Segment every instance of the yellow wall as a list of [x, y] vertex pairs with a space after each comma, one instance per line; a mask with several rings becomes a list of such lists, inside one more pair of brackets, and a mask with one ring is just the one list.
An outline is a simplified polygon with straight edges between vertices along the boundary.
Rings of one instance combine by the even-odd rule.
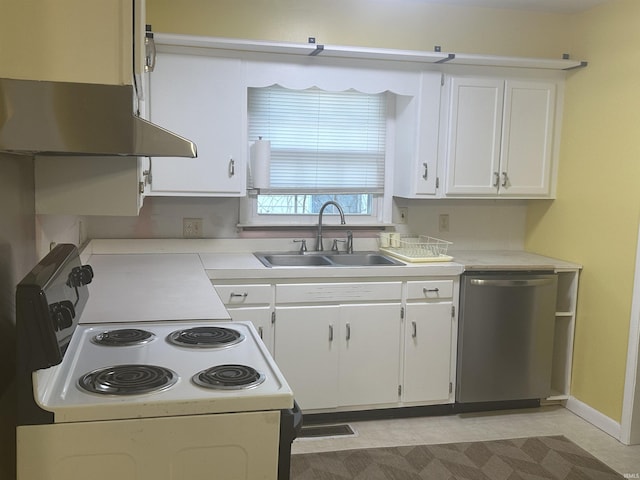
[[310, 36], [316, 36], [318, 43], [423, 50], [432, 50], [435, 45], [440, 45], [444, 51], [560, 58], [570, 45], [567, 26], [570, 18], [566, 15], [531, 13], [485, 8], [467, 8], [428, 4], [412, 0], [147, 0], [147, 20], [157, 32], [305, 43]]
[[640, 62], [640, 3], [636, 0], [616, 0], [574, 18], [575, 52], [579, 58], [589, 59], [589, 67], [571, 74], [567, 82], [557, 200], [553, 202], [531, 202], [528, 209], [526, 244], [528, 250], [575, 261], [584, 265], [580, 285], [572, 389], [572, 395], [618, 422], [621, 417], [636, 244], [640, 206]]
[[640, 192], [637, 129], [639, 124], [640, 32], [636, 25], [640, 16], [640, 3], [636, 0], [611, 0], [605, 5], [580, 15], [547, 14], [495, 9], [431, 5], [411, 0], [147, 0], [147, 20], [160, 32], [278, 41], [305, 42], [308, 36], [315, 36], [319, 43], [409, 49], [429, 50], [440, 44], [444, 51], [485, 54], [559, 58], [562, 53], [571, 53], [572, 58], [589, 60], [590, 67], [570, 73], [567, 90], [557, 201], [530, 201], [526, 242], [528, 250], [579, 262], [584, 265], [578, 314], [573, 392], [576, 397], [615, 420], [620, 421]]

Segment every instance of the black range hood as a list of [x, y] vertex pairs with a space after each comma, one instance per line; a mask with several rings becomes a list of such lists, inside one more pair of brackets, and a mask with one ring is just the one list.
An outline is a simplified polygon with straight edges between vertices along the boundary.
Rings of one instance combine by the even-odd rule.
[[189, 157], [197, 157], [196, 146], [193, 142], [139, 117], [133, 114], [134, 90], [132, 85], [108, 85], [7, 79], [0, 79], [0, 151], [19, 154], [48, 155]]

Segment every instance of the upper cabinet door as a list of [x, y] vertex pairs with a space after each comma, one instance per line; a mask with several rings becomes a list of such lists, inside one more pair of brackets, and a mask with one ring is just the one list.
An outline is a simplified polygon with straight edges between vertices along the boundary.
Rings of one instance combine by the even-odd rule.
[[438, 139], [440, 128], [440, 108], [442, 84], [442, 74], [435, 72], [420, 72], [419, 77], [419, 94], [415, 97], [396, 95], [395, 160], [394, 195], [406, 198], [425, 198], [434, 197], [437, 192]]
[[448, 133], [446, 143], [446, 158], [447, 172], [446, 195], [470, 195], [487, 196], [496, 195], [499, 178], [500, 146], [504, 90], [504, 80], [491, 78], [455, 77], [451, 79], [448, 112]]
[[150, 75], [150, 118], [152, 122], [159, 124], [195, 142], [197, 146], [197, 158], [152, 158], [152, 168], [151, 195], [218, 196], [240, 196], [246, 193], [246, 163], [247, 147], [244, 141], [246, 128], [247, 90], [242, 79], [242, 64], [240, 59], [224, 58], [182, 54], [158, 53], [155, 70]]
[[500, 195], [509, 196], [547, 196], [550, 192], [550, 187], [556, 95], [556, 87], [554, 83], [546, 82], [520, 81], [506, 80], [503, 128], [501, 154]]
[[452, 77], [449, 84], [445, 162], [447, 174], [446, 196], [483, 198], [490, 197], [546, 198], [551, 196], [552, 169], [553, 158], [557, 83], [552, 81], [494, 78]]
[[[144, 0], [91, 1], [81, 0], [40, 0], [36, 1], [8, 1], [2, 3], [0, 19], [0, 71], [0, 77], [32, 80], [109, 84], [114, 85], [132, 84], [133, 74], [133, 58], [134, 26], [144, 22], [134, 22], [134, 5], [140, 15], [144, 16]], [[135, 39], [138, 45], [145, 41], [142, 34]]]

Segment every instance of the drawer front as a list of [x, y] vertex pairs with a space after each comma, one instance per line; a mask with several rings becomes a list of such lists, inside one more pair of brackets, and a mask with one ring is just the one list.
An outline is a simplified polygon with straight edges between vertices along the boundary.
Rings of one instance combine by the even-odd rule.
[[371, 283], [364, 282], [360, 283], [341, 283], [337, 284], [329, 283], [276, 285], [276, 304], [291, 303], [327, 303], [377, 301], [401, 300], [401, 282], [377, 282]]
[[271, 304], [272, 298], [272, 289], [271, 285], [215, 285], [215, 289], [225, 305], [229, 306], [238, 305], [256, 305]]
[[423, 299], [434, 300], [453, 298], [453, 280], [434, 280], [432, 281], [413, 281], [407, 282], [407, 300]]

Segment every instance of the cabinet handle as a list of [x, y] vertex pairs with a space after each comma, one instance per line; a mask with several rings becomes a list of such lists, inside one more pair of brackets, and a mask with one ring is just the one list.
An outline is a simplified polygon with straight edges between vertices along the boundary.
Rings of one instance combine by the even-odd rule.
[[241, 294], [236, 293], [232, 292], [230, 294], [231, 299], [232, 298], [240, 297], [242, 298], [246, 298], [248, 295], [247, 291]]
[[229, 161], [228, 170], [229, 176], [231, 177], [235, 175], [235, 162], [233, 158], [232, 157]]
[[427, 163], [423, 163], [424, 169], [423, 179], [426, 180], [428, 179], [428, 165]]
[[258, 330], [259, 335], [262, 340], [263, 338], [263, 327], [259, 327]]
[[439, 292], [439, 288], [436, 288], [428, 289], [425, 287], [424, 289], [423, 287], [423, 292], [426, 296], [426, 294], [431, 292], [432, 293], [437, 293]]
[[346, 323], [346, 340], [349, 341], [351, 337], [351, 331], [350, 324], [348, 323]]
[[333, 326], [331, 323], [329, 326], [329, 341], [332, 342], [334, 337], [334, 331]]
[[417, 336], [417, 323], [414, 321], [412, 321], [412, 338], [416, 338]]
[[498, 187], [500, 178], [499, 172], [494, 172], [494, 180], [493, 187]]
[[507, 185], [508, 180], [508, 176], [506, 172], [502, 172], [503, 180], [503, 182], [501, 184], [502, 187], [506, 187]]

